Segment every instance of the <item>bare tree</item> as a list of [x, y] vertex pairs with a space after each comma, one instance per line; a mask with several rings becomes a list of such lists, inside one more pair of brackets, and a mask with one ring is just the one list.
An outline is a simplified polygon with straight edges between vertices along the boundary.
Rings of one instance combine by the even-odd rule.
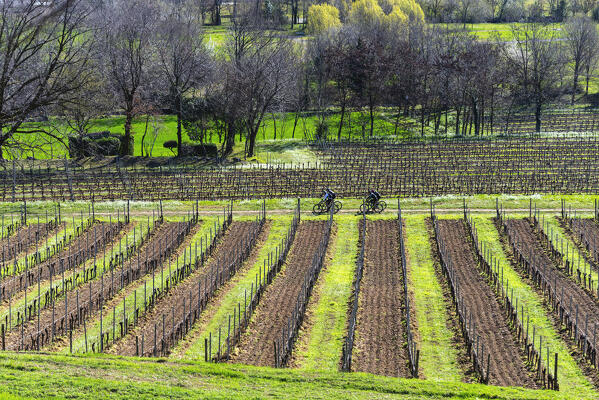
[[148, 83], [148, 71], [152, 54], [151, 39], [154, 32], [158, 10], [149, 2], [142, 0], [114, 0], [111, 4], [107, 5], [98, 18], [101, 22], [103, 35], [101, 43], [101, 53], [105, 60], [106, 75], [119, 99], [125, 114], [124, 129], [125, 133], [121, 153], [125, 155], [133, 153], [130, 142], [132, 138], [132, 123], [143, 86]]
[[[334, 69], [337, 65], [334, 59], [333, 61], [329, 55], [336, 36], [331, 32], [318, 36], [309, 42], [306, 53], [305, 78], [305, 92], [307, 99], [314, 107], [318, 117], [318, 122], [315, 133], [318, 137], [326, 135], [328, 131], [326, 117], [327, 119], [327, 110], [331, 104], [332, 100], [331, 76], [331, 65]], [[336, 74], [342, 71], [335, 70]]]
[[0, 5], [0, 160], [3, 156], [3, 150], [20, 147], [23, 143], [19, 138], [31, 134], [53, 134], [41, 128], [28, 128], [23, 125], [27, 119], [44, 114], [47, 110], [71, 99], [76, 91], [87, 81], [89, 75], [90, 45], [93, 36], [85, 26], [85, 22], [90, 12], [89, 4], [83, 0], [71, 0], [55, 1], [51, 6], [37, 0], [3, 0]]
[[523, 104], [534, 104], [534, 109], [536, 124], [536, 131], [540, 133], [542, 109], [547, 102], [557, 96], [561, 90], [562, 72], [562, 67], [565, 61], [563, 47], [554, 30], [549, 27], [538, 24], [512, 25], [512, 33], [515, 42], [513, 46], [503, 46], [503, 52], [507, 65], [514, 80], [513, 90]]
[[211, 59], [203, 44], [203, 38], [199, 22], [192, 11], [184, 5], [172, 5], [166, 12], [166, 14], [160, 22], [158, 32], [156, 36], [159, 74], [168, 86], [169, 96], [172, 100], [177, 117], [177, 143], [178, 155], [182, 155], [182, 128], [183, 98], [193, 89], [198, 87], [211, 73]]
[[356, 30], [350, 44], [348, 65], [351, 72], [352, 71], [349, 84], [354, 93], [364, 102], [368, 109], [370, 125], [370, 136], [373, 136], [374, 132], [375, 109], [379, 104], [388, 81], [391, 71], [393, 52], [389, 46], [390, 42], [389, 37], [390, 32], [378, 26], [373, 26], [368, 28], [363, 28]]
[[586, 64], [591, 64], [593, 56], [597, 51], [599, 43], [599, 36], [594, 22], [589, 18], [585, 16], [576, 16], [571, 18], [564, 24], [564, 28], [566, 35], [566, 47], [573, 70], [573, 78], [571, 98], [571, 104], [574, 104], [576, 92], [578, 88], [578, 81], [581, 70], [585, 68]]
[[[269, 31], [257, 31], [258, 26], [246, 27], [242, 39], [234, 34], [227, 46], [227, 51], [230, 61], [227, 69], [225, 90], [234, 95], [238, 105], [246, 134], [246, 155], [250, 157], [254, 155], [255, 140], [265, 116], [271, 110], [283, 106], [289, 101], [291, 89], [295, 88], [293, 81], [295, 77], [296, 59], [291, 42], [287, 39], [281, 38]], [[256, 29], [254, 34], [249, 33]]]

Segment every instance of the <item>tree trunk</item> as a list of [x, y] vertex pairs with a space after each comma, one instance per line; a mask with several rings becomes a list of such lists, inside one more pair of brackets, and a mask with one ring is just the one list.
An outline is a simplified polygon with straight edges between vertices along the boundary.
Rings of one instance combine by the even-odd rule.
[[474, 123], [475, 129], [475, 136], [479, 136], [480, 128], [480, 123], [478, 107], [474, 98], [472, 98], [472, 118]]
[[374, 114], [373, 109], [374, 111], [374, 106], [372, 96], [371, 94], [369, 97], [369, 103], [370, 123], [370, 134], [371, 138], [373, 136], [374, 128]]
[[132, 108], [128, 108], [125, 114], [125, 118], [124, 131], [125, 129], [124, 143], [122, 144], [121, 153], [122, 156], [129, 155], [131, 150], [134, 150], [129, 148], [129, 145], [131, 137], [131, 128], [132, 124], [133, 114]]
[[536, 125], [535, 129], [538, 134], [541, 130], [541, 113], [542, 105], [540, 101], [537, 101], [535, 109], [535, 119]]
[[577, 88], [578, 79], [579, 73], [579, 62], [575, 61], [574, 71], [573, 82], [572, 93], [571, 100], [571, 104], [574, 105], [575, 100], [575, 96]]
[[394, 129], [394, 136], [398, 134], [397, 133], [400, 117], [401, 111], [401, 105], [398, 105], [397, 115], [396, 117]]
[[458, 136], [459, 136], [460, 132], [459, 134], [460, 119], [461, 107], [457, 107], [456, 109], [456, 113], [455, 130], [455, 135]]
[[340, 119], [338, 131], [338, 141], [342, 140], [341, 139], [342, 128], [344, 119], [345, 110], [346, 104], [345, 100], [345, 96], [344, 96], [342, 104]]
[[148, 130], [149, 118], [149, 114], [147, 114], [146, 119], [144, 133], [141, 140], [141, 151], [142, 157], [150, 155], [146, 151], [144, 155], [145, 148], [144, 144], [146, 135]]
[[586, 86], [585, 93], [588, 97], [589, 85], [589, 70], [590, 68], [587, 64], [586, 69]]
[[227, 131], [225, 139], [226, 144], [225, 149], [225, 155], [226, 155], [230, 154], [233, 150], [235, 135], [234, 124], [230, 123], [227, 123], [227, 128], [226, 126]]
[[177, 101], [176, 99], [177, 107], [177, 157], [181, 157], [182, 153], [182, 102], [181, 95], [177, 95]]
[[292, 139], [294, 139], [294, 136], [296, 129], [299, 118], [299, 112], [296, 112], [295, 115], [294, 119], [294, 123], [292, 133]]
[[253, 157], [254, 153], [255, 142], [257, 134], [258, 128], [255, 128], [257, 129], [253, 130], [247, 140], [248, 141], [247, 150], [247, 157]]

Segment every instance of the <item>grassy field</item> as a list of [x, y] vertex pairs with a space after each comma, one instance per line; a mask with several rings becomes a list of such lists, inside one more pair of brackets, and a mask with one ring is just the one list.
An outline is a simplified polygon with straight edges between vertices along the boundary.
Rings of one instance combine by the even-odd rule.
[[138, 360], [105, 356], [70, 356], [0, 353], [0, 398], [65, 398], [112, 399], [153, 398], [187, 399], [192, 398], [231, 399], [283, 398], [288, 399], [451, 399], [571, 399], [570, 394], [512, 388], [502, 388], [483, 385], [387, 378], [358, 373], [350, 374], [320, 371], [282, 370], [232, 365], [220, 365], [192, 362], [169, 362], [165, 360]]
[[[492, 41], [496, 40], [505, 41], [510, 41], [514, 40], [513, 27], [522, 28], [527, 25], [523, 23], [468, 23], [464, 24], [458, 23], [441, 23], [432, 25], [441, 29], [460, 30], [470, 33], [479, 39]], [[557, 37], [563, 37], [563, 25], [560, 23], [553, 23], [546, 26], [551, 30], [554, 31]]]
[[[287, 154], [291, 150], [297, 151], [299, 146], [305, 151], [304, 139], [313, 135], [320, 117], [312, 113], [303, 113], [299, 115], [292, 113], [267, 114], [257, 136], [255, 158], [260, 161], [274, 160], [279, 162], [302, 161], [297, 153]], [[142, 115], [134, 118], [132, 126], [134, 141], [134, 155], [138, 156], [147, 153], [154, 157], [170, 157], [176, 153], [162, 146], [167, 141], [177, 140], [177, 133], [176, 115], [161, 115], [151, 119], [148, 125], [148, 133], [144, 139], [145, 147], [141, 144], [146, 127], [147, 117]], [[366, 112], [354, 111], [346, 114], [341, 136], [345, 138], [369, 136], [369, 119]], [[43, 145], [41, 150], [26, 152], [21, 158], [32, 157], [39, 159], [63, 158], [68, 154], [64, 146], [56, 140], [52, 140]], [[97, 132], [108, 131], [112, 133], [124, 134], [124, 116], [109, 116], [93, 121], [89, 128], [89, 132]], [[376, 113], [375, 132], [376, 136], [388, 136], [396, 133], [395, 126], [396, 118], [394, 110], [382, 110]], [[324, 118], [330, 137], [337, 137], [340, 114], [333, 110]], [[402, 117], [399, 119], [400, 125], [397, 130], [397, 136], [406, 137], [412, 134], [404, 127], [415, 122], [411, 119]], [[237, 136], [232, 157], [243, 157], [245, 139]], [[205, 142], [220, 145], [221, 139], [215, 131], [205, 139]], [[157, 127], [157, 136], [153, 148], [149, 148], [152, 138], [153, 125]], [[192, 143], [186, 132], [183, 127], [183, 143]], [[45, 142], [32, 137], [28, 140], [34, 141], [38, 145]]]

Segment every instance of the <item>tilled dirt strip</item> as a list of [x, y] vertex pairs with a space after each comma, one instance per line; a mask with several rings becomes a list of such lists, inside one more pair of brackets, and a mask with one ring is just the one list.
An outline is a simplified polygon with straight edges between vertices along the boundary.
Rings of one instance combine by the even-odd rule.
[[152, 237], [127, 264], [112, 271], [82, 287], [78, 294], [78, 303], [74, 292], [66, 299], [66, 321], [65, 317], [65, 301], [56, 302], [55, 310], [48, 308], [40, 312], [40, 330], [38, 331], [37, 318], [26, 323], [24, 330], [20, 327], [10, 332], [6, 339], [6, 349], [12, 350], [41, 348], [48, 344], [52, 336], [53, 326], [51, 322], [55, 321], [54, 329], [55, 335], [61, 335], [66, 333], [68, 326], [78, 326], [82, 320], [89, 318], [93, 313], [97, 313], [99, 306], [110, 299], [123, 287], [156, 269], [178, 246], [178, 240], [182, 240], [186, 233], [187, 223], [183, 222], [170, 222], [162, 224], [154, 233]]
[[399, 250], [399, 233], [397, 220], [381, 220], [373, 221], [367, 220], [366, 225], [364, 268], [360, 290], [352, 368], [357, 371], [389, 376], [409, 377], [407, 356], [404, 337], [405, 329], [402, 323], [404, 313], [405, 301], [403, 297], [401, 269]]
[[492, 290], [478, 270], [473, 247], [470, 241], [466, 226], [463, 220], [438, 220], [440, 234], [445, 243], [448, 250], [460, 284], [460, 292], [468, 309], [472, 314], [472, 322], [476, 327], [476, 332], [485, 348], [485, 353], [491, 354], [489, 381], [490, 384], [502, 386], [520, 386], [530, 388], [538, 388], [525, 366], [524, 361], [520, 354], [520, 350], [509, 329], [505, 315]]
[[37, 284], [38, 279], [44, 281], [50, 278], [50, 276], [59, 276], [63, 273], [74, 269], [100, 252], [119, 235], [124, 226], [124, 223], [113, 223], [97, 222], [82, 235], [76, 238], [73, 242], [58, 253], [46, 261], [16, 276], [7, 279], [0, 284], [0, 299], [6, 299], [22, 291], [28, 286]]
[[563, 304], [571, 310], [578, 308], [579, 317], [582, 322], [588, 315], [588, 326], [594, 326], [594, 324], [599, 323], [599, 304], [596, 299], [577, 283], [560, 268], [557, 268], [539, 241], [535, 231], [527, 219], [511, 219], [507, 221], [509, 229], [516, 238], [523, 248], [524, 255], [531, 254], [530, 259], [534, 260], [535, 265], [538, 265], [548, 279], [552, 281], [556, 281], [558, 290], [557, 295], [562, 299], [562, 292], [561, 288], [563, 288]]
[[326, 228], [326, 221], [307, 221], [300, 224], [296, 233], [294, 243], [287, 260], [286, 266], [268, 287], [258, 305], [247, 329], [239, 344], [237, 351], [232, 354], [231, 361], [235, 363], [242, 363], [263, 366], [274, 366], [274, 352], [273, 341], [280, 336], [282, 328], [286, 324], [294, 308], [306, 274], [311, 265]]
[[[258, 222], [233, 222], [225, 234], [215, 253], [206, 267], [198, 269], [179, 284], [170, 290], [163, 298], [159, 299], [155, 307], [141, 317], [136, 328], [128, 333], [125, 337], [109, 349], [107, 353], [133, 356], [137, 353], [136, 339], [143, 336], [147, 344], [146, 349], [152, 347], [155, 329], [158, 342], [164, 337], [170, 337], [174, 327], [183, 317], [185, 308], [186, 314], [190, 309], [190, 304], [196, 305], [199, 299], [198, 286], [200, 280], [204, 286], [206, 277], [211, 277], [212, 271], [222, 264], [224, 259], [232, 258], [232, 255], [236, 248], [241, 248], [242, 243], [249, 241], [249, 236], [258, 226]], [[165, 322], [163, 326], [163, 315]]]

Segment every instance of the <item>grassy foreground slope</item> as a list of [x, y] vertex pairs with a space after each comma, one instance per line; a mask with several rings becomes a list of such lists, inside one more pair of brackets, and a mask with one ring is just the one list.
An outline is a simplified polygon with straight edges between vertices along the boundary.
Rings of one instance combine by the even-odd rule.
[[473, 384], [431, 382], [418, 380], [388, 378], [358, 373], [346, 374], [333, 372], [289, 370], [218, 364], [170, 362], [163, 360], [114, 358], [106, 356], [70, 356], [0, 353], [0, 399], [15, 396], [30, 398], [100, 398], [104, 399], [137, 398], [205, 398], [218, 399], [232, 398], [239, 399], [272, 398], [301, 399], [383, 399], [387, 398], [406, 399], [476, 399], [567, 399], [569, 395], [546, 391], [535, 391], [518, 388], [504, 388]]

